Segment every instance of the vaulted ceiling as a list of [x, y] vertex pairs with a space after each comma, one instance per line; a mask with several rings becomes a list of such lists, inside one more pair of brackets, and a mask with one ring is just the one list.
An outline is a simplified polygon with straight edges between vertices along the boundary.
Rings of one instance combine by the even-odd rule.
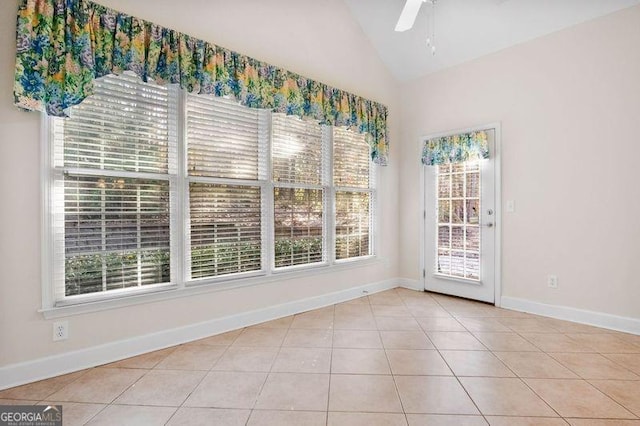
[[398, 80], [405, 81], [483, 56], [514, 45], [629, 7], [640, 4], [640, 0], [437, 0], [435, 11], [435, 44], [437, 49], [435, 57], [426, 46], [427, 32], [427, 16], [431, 8], [429, 3], [423, 3], [413, 28], [403, 33], [394, 32], [394, 28], [406, 0], [345, 0], [353, 15], [375, 47], [383, 61]]

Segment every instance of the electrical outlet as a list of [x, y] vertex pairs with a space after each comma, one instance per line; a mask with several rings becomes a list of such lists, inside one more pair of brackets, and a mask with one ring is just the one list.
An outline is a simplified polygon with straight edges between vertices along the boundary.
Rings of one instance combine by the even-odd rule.
[[548, 287], [553, 288], [558, 288], [558, 279], [556, 275], [549, 275], [548, 278]]
[[68, 321], [61, 321], [57, 322], [53, 322], [53, 341], [57, 341], [64, 340], [68, 339]]
[[508, 200], [506, 203], [506, 209], [507, 213], [514, 213], [515, 211], [515, 202], [512, 200]]

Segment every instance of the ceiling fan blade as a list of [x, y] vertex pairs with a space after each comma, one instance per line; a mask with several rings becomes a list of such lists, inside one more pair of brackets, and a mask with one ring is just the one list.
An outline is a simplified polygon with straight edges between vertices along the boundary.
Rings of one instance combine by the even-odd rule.
[[402, 32], [412, 28], [418, 13], [423, 0], [407, 0], [404, 6], [394, 31]]

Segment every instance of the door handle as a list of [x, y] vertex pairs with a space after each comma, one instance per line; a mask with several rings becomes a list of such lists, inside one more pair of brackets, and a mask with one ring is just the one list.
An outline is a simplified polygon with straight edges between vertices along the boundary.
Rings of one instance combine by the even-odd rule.
[[490, 222], [488, 223], [481, 225], [487, 227], [489, 228], [491, 228], [495, 225], [494, 224]]

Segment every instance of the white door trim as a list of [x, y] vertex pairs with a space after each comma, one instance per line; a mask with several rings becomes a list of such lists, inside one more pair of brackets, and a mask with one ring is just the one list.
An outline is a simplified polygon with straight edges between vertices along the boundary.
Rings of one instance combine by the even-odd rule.
[[[429, 139], [451, 135], [491, 129], [495, 130], [494, 158], [495, 188], [495, 246], [494, 267], [495, 271], [494, 296], [495, 306], [499, 307], [501, 304], [502, 286], [502, 271], [501, 267], [502, 247], [502, 213], [501, 180], [501, 146], [502, 140], [500, 122], [489, 123], [489, 124], [428, 134], [420, 137], [417, 144], [417, 154], [416, 158], [421, 162], [422, 150], [424, 141]], [[420, 193], [420, 239], [419, 261], [420, 269], [419, 273], [421, 277], [422, 284], [422, 288], [426, 290], [425, 257], [425, 220], [426, 205], [425, 188], [425, 167], [420, 163], [419, 185]]]

